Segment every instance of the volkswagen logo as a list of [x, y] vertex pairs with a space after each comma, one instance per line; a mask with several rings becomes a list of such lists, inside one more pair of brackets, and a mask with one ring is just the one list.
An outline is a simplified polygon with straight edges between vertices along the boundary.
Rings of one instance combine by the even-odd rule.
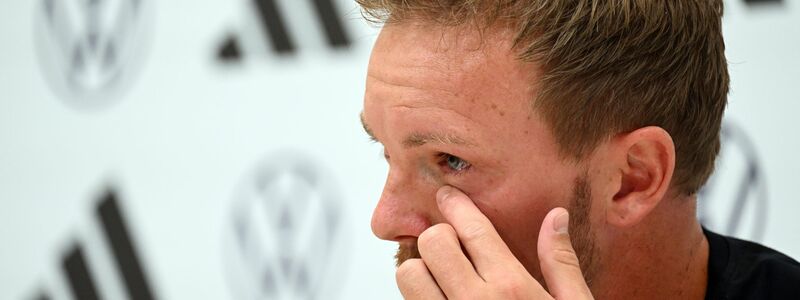
[[284, 153], [272, 156], [246, 176], [235, 194], [232, 219], [225, 231], [225, 263], [234, 298], [239, 299], [332, 299], [331, 289], [341, 285], [343, 267], [337, 267], [344, 262], [345, 246], [343, 230], [344, 208], [336, 184], [320, 162], [304, 155]]
[[728, 122], [723, 127], [721, 134], [722, 150], [717, 160], [716, 171], [707, 184], [699, 193], [698, 208], [699, 217], [704, 226], [720, 233], [746, 239], [758, 241], [762, 239], [766, 228], [768, 201], [767, 187], [763, 167], [759, 158], [755, 145], [742, 129]]
[[44, 76], [54, 91], [58, 96], [81, 106], [101, 106], [106, 104], [128, 85], [141, 65], [141, 59], [146, 37], [152, 24], [152, 9], [148, 0], [42, 0], [35, 21], [35, 43]]

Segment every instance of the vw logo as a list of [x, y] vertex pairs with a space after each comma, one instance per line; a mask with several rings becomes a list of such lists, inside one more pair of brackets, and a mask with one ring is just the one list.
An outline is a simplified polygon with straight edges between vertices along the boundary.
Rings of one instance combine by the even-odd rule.
[[763, 167], [759, 159], [755, 145], [742, 129], [732, 124], [724, 124], [721, 134], [721, 151], [717, 160], [715, 173], [709, 180], [707, 184], [700, 192], [698, 198], [698, 214], [703, 225], [712, 230], [720, 233], [746, 239], [758, 241], [762, 239], [765, 232], [767, 217], [768, 199], [767, 190]]
[[303, 155], [287, 153], [273, 156], [247, 175], [235, 195], [232, 219], [225, 231], [225, 263], [234, 298], [239, 299], [332, 299], [331, 289], [341, 285], [343, 267], [336, 267], [344, 261], [343, 236], [344, 208], [336, 185], [321, 163]]
[[35, 40], [44, 76], [58, 96], [82, 106], [98, 106], [106, 104], [128, 85], [141, 65], [141, 58], [145, 42], [145, 38], [152, 24], [150, 2], [146, 0], [42, 0], [35, 21]]

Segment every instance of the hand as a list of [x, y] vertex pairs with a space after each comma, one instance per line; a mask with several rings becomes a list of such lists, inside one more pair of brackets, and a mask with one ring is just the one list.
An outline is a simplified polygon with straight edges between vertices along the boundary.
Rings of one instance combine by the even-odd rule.
[[417, 245], [422, 259], [409, 259], [397, 268], [397, 282], [402, 295], [408, 299], [593, 299], [589, 289], [584, 280], [567, 232], [568, 214], [564, 208], [555, 208], [546, 215], [540, 230], [538, 245], [538, 254], [543, 275], [549, 288], [550, 294], [533, 278], [511, 252], [488, 219], [463, 192], [446, 185], [437, 192], [437, 205], [449, 224], [437, 224], [429, 228], [418, 237]]

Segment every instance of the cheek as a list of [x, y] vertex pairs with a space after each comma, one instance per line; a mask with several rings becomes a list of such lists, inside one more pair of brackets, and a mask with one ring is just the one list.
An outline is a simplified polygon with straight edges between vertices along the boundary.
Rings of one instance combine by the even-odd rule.
[[[540, 223], [544, 216], [549, 210], [558, 206], [566, 207], [569, 203], [573, 180], [560, 180], [525, 178], [509, 176], [504, 179], [487, 177], [479, 183], [469, 183], [467, 188], [463, 189], [481, 211], [498, 227], [521, 227], [530, 223]], [[529, 230], [528, 226], [524, 226], [524, 230]]]
[[481, 196], [476, 196], [476, 205], [490, 220], [507, 243], [523, 243], [530, 242], [535, 244], [541, 222], [549, 210], [562, 204], [557, 193], [544, 190], [519, 189], [504, 191], [500, 190], [494, 193], [485, 193]]
[[487, 216], [503, 239], [520, 262], [533, 274], [538, 274], [538, 257], [536, 252], [538, 236], [543, 218], [552, 209], [559, 206], [566, 207], [569, 203], [570, 187], [566, 185], [553, 185], [549, 183], [541, 184], [527, 184], [523, 181], [516, 184], [510, 184], [473, 193], [472, 198], [479, 209]]

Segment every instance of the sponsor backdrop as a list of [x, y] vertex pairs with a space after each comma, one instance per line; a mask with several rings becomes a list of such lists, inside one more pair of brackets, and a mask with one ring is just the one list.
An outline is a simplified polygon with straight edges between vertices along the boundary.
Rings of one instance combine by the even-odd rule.
[[[369, 52], [378, 30], [362, 20], [354, 2], [346, 0], [201, 0], [34, 0], [0, 3], [0, 273], [0, 299], [397, 299], [392, 256], [395, 245], [373, 238], [368, 223], [387, 170], [378, 146], [369, 143], [358, 122]], [[760, 1], [728, 0], [724, 24], [733, 83], [718, 171], [702, 194], [699, 218], [718, 231], [763, 242], [796, 257], [800, 257], [800, 227], [796, 189], [800, 160], [795, 153], [800, 146], [795, 116], [800, 108], [795, 90], [800, 74], [800, 4], [796, 1]]]

